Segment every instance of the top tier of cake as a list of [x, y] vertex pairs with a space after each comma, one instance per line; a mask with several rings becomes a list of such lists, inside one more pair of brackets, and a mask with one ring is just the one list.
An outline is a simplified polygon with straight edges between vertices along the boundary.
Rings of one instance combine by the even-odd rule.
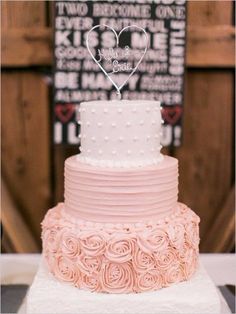
[[83, 103], [80, 106], [78, 119], [81, 126], [80, 132], [81, 146], [78, 158], [81, 162], [93, 165], [105, 167], [134, 167], [158, 164], [163, 158], [160, 152], [161, 147], [160, 143], [161, 131], [161, 119], [160, 102], [154, 101], [133, 101], [123, 100], [121, 101], [94, 101]]

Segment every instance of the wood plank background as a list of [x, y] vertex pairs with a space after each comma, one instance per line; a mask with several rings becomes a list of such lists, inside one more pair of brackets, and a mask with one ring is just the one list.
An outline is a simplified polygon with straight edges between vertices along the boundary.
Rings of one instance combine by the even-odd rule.
[[[52, 3], [44, 1], [2, 1], [2, 158], [2, 173], [4, 190], [1, 208], [8, 213], [2, 219], [4, 230], [3, 251], [32, 252], [40, 250], [40, 223], [47, 209], [63, 199], [63, 167], [65, 158], [78, 152], [78, 147], [52, 146], [51, 126], [52, 122], [49, 77], [52, 61]], [[180, 167], [180, 200], [194, 209], [201, 218], [201, 251], [206, 252], [230, 252], [234, 246], [234, 171], [234, 158], [233, 154], [234, 132], [233, 118], [234, 108], [234, 92], [235, 28], [233, 24], [233, 1], [188, 1], [187, 59], [183, 136], [183, 144], [180, 148], [163, 149], [163, 152], [174, 156], [179, 159]], [[21, 245], [17, 235], [5, 221], [12, 221], [21, 221], [20, 227], [25, 237], [31, 236], [30, 241], [26, 241], [27, 245]]]

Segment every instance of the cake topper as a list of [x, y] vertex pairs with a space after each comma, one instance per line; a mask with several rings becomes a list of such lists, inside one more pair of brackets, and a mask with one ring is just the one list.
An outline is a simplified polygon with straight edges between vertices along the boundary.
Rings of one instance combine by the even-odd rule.
[[[96, 25], [89, 30], [87, 34], [86, 43], [87, 48], [92, 58], [102, 71], [105, 75], [111, 82], [116, 89], [119, 99], [121, 99], [121, 90], [126, 84], [137, 69], [142, 61], [147, 51], [148, 45], [148, 36], [145, 30], [139, 26], [133, 25], [125, 27], [118, 33], [115, 30], [115, 29], [105, 24]], [[137, 64], [132, 66], [132, 62], [129, 62], [129, 57], [131, 53], [129, 45], [127, 45], [123, 48], [120, 47], [120, 38], [123, 33], [132, 28], [133, 28], [144, 33], [145, 44], [145, 48], [140, 52], [136, 52], [131, 54], [135, 57]], [[98, 28], [103, 28], [109, 30], [114, 34], [115, 38], [113, 47], [108, 47], [97, 49], [94, 54], [94, 49], [92, 33], [95, 29], [100, 29]], [[128, 73], [127, 78], [122, 82], [120, 84], [116, 82], [112, 76], [119, 72], [123, 72]], [[110, 37], [110, 43], [112, 40]]]

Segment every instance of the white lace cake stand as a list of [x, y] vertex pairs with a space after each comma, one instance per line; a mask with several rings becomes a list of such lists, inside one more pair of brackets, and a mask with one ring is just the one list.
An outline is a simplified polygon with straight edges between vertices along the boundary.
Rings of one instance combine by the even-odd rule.
[[154, 292], [149, 292], [138, 294], [112, 294], [94, 293], [80, 290], [68, 284], [57, 281], [48, 271], [43, 262], [41, 262], [39, 269], [36, 275], [27, 297], [27, 314], [65, 314], [69, 313], [78, 314], [101, 314], [112, 313], [116, 314], [120, 313], [131, 314], [165, 314], [186, 313], [190, 314], [195, 313], [203, 314], [212, 313], [216, 314], [221, 312], [221, 303], [219, 295], [215, 286], [202, 265], [199, 268], [197, 272], [190, 281], [177, 284], [167, 288]]

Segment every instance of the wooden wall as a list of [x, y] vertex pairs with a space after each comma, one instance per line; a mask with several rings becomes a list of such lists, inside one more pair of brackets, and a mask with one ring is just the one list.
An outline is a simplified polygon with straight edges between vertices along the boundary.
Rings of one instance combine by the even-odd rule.
[[[2, 1], [2, 155], [2, 219], [4, 230], [3, 251], [31, 252], [40, 250], [40, 222], [49, 207], [63, 200], [63, 164], [66, 157], [79, 151], [77, 147], [52, 146], [51, 125], [50, 75], [52, 60], [52, 3], [43, 1]], [[180, 163], [180, 199], [194, 209], [201, 216], [201, 250], [206, 252], [224, 252], [232, 250], [234, 245], [234, 165], [233, 149], [234, 71], [234, 43], [235, 29], [233, 25], [233, 1], [188, 1], [187, 60], [184, 115], [183, 144], [180, 148], [164, 149], [163, 151], [178, 158]]]

